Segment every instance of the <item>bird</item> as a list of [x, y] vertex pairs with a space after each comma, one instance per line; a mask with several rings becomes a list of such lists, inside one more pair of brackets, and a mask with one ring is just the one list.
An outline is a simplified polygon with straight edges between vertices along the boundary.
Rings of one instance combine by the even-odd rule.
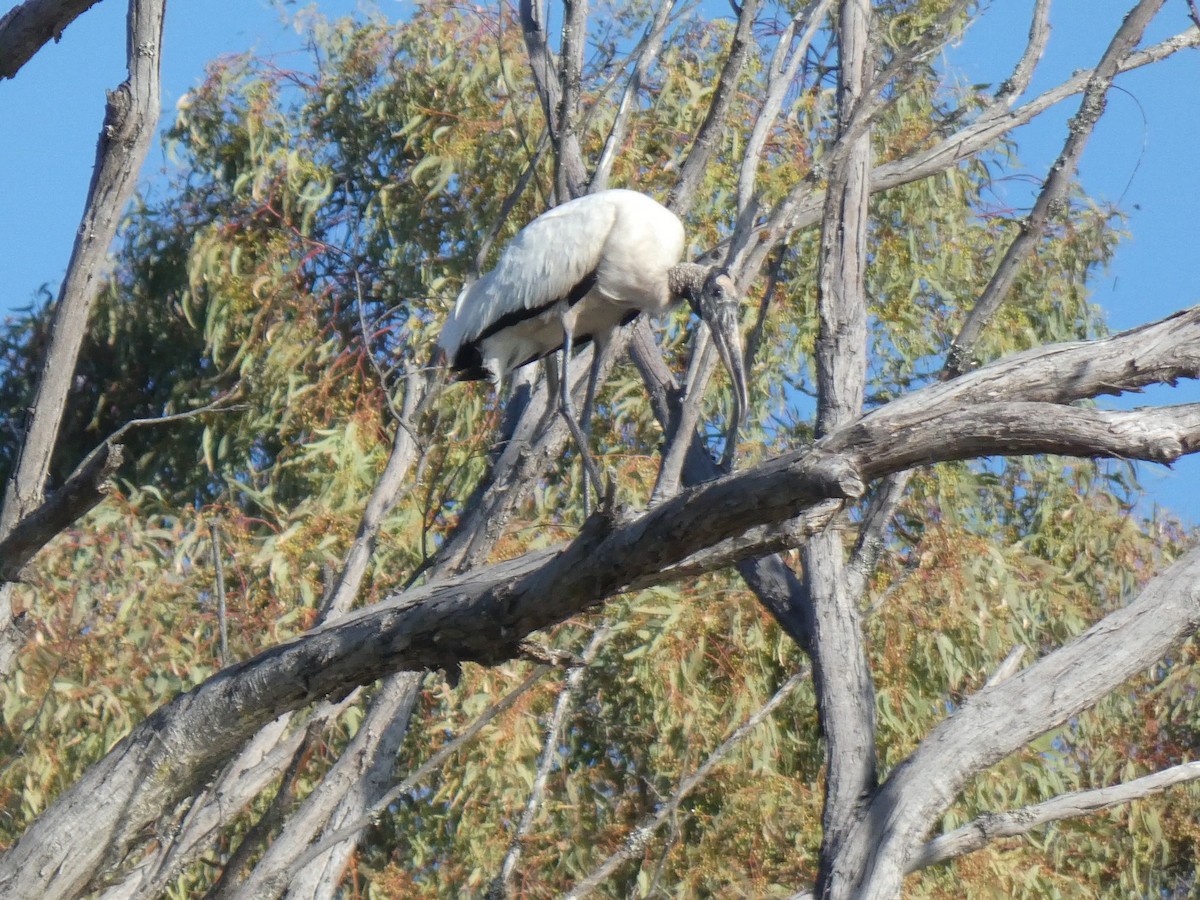
[[[463, 288], [436, 341], [456, 381], [489, 380], [502, 387], [505, 378], [516, 369], [561, 351], [560, 408], [582, 456], [587, 477], [599, 491], [600, 479], [586, 446], [599, 362], [617, 329], [643, 313], [658, 315], [685, 301], [708, 326], [717, 352], [731, 376], [734, 401], [731, 441], [748, 399], [739, 317], [740, 299], [734, 281], [725, 269], [682, 261], [685, 245], [685, 229], [678, 216], [648, 195], [629, 189], [611, 189], [585, 195], [551, 208], [521, 229], [505, 248], [493, 269]], [[577, 422], [568, 387], [567, 367], [573, 347], [594, 341], [595, 353], [585, 396], [583, 425]]]

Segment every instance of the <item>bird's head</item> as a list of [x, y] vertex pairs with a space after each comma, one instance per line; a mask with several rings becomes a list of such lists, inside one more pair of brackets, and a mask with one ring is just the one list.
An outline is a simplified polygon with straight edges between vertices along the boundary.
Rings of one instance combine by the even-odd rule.
[[727, 271], [718, 267], [709, 270], [703, 281], [698, 295], [694, 294], [688, 298], [696, 314], [707, 324], [720, 357], [731, 376], [737, 408], [735, 415], [740, 419], [741, 415], [748, 407], [748, 391], [744, 365], [744, 356], [739, 317], [741, 302], [736, 285]]

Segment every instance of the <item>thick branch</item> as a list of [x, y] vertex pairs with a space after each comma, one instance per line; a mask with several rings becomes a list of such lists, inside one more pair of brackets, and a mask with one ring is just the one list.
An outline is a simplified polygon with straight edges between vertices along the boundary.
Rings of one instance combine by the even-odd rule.
[[[406, 673], [387, 679], [372, 704], [372, 717], [361, 725], [353, 740], [315, 789], [288, 818], [287, 823], [245, 881], [229, 891], [216, 894], [218, 898], [254, 898], [279, 897], [289, 885], [298, 896], [332, 895], [332, 890], [320, 894], [318, 887], [336, 888], [342, 872], [357, 842], [354, 836], [328, 848], [319, 858], [299, 862], [314, 839], [323, 829], [334, 832], [372, 806], [390, 785], [396, 750], [406, 731], [423, 676], [419, 673]], [[381, 745], [393, 750], [389, 755], [375, 752]], [[380, 730], [392, 733], [379, 735]]]
[[107, 265], [107, 255], [122, 214], [133, 193], [137, 176], [153, 139], [160, 107], [159, 68], [164, 0], [130, 0], [127, 34], [128, 79], [109, 95], [105, 119], [98, 143], [96, 164], [87, 203], [55, 309], [51, 339], [38, 382], [33, 415], [0, 515], [0, 535], [4, 535], [22, 518], [40, 504], [65, 405], [90, 312]]
[[50, 40], [58, 41], [69, 24], [100, 0], [27, 0], [0, 17], [0, 80], [11, 78]]
[[[868, 334], [865, 288], [871, 135], [869, 126], [854, 136], [849, 135], [871, 79], [870, 6], [867, 0], [841, 0], [838, 13], [839, 78], [838, 83], [839, 142], [844, 141], [830, 175], [821, 234], [818, 291], [819, 330], [815, 355], [818, 391], [817, 434], [831, 433], [860, 414], [865, 390]], [[841, 535], [831, 529], [814, 536], [802, 549], [804, 582], [811, 617], [813, 673], [827, 766], [821, 859], [818, 876], [818, 893], [822, 893], [829, 867], [852, 820], [859, 798], [876, 787], [876, 771], [874, 690], [861, 632], [859, 597], [850, 594]]]
[[561, 89], [557, 131], [554, 136], [557, 149], [555, 187], [559, 203], [578, 196], [584, 192], [587, 180], [578, 131], [583, 59], [586, 33], [588, 6], [587, 0], [564, 0], [564, 20], [562, 28]]
[[1200, 626], [1200, 550], [1192, 550], [1150, 583], [1136, 600], [1101, 620], [1074, 640], [1009, 679], [979, 691], [934, 729], [871, 799], [850, 838], [851, 851], [844, 854], [835, 875], [845, 896], [898, 897], [907, 862], [931, 827], [968, 779], [1084, 710], [1165, 655], [1170, 649]]

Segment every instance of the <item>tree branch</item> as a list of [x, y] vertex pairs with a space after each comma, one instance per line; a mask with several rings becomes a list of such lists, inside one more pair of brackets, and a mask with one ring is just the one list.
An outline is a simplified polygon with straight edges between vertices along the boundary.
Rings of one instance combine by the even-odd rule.
[[687, 158], [681, 167], [678, 181], [670, 193], [667, 206], [677, 213], [685, 212], [690, 208], [696, 191], [722, 135], [731, 103], [751, 48], [754, 44], [753, 26], [761, 0], [745, 0], [738, 13], [738, 21], [728, 54], [704, 120], [693, 141]]
[[498, 900], [510, 896], [523, 849], [523, 842], [531, 830], [544, 796], [545, 787], [555, 760], [559, 757], [563, 733], [568, 717], [580, 690], [584, 676], [610, 635], [611, 627], [606, 623], [597, 628], [583, 653], [579, 664], [571, 670], [559, 695], [545, 737], [531, 792], [498, 874], [489, 886], [486, 898]]
[[[876, 166], [871, 175], [871, 192], [875, 193], [912, 183], [939, 173], [980, 152], [1014, 129], [1028, 123], [1051, 107], [1086, 88], [1095, 70], [1084, 70], [1018, 108], [982, 117], [928, 149], [904, 158]], [[806, 181], [799, 184], [751, 231], [747, 245], [738, 256], [747, 271], [757, 271], [768, 254], [797, 231], [818, 223], [825, 201], [825, 193]], [[1160, 61], [1184, 49], [1200, 46], [1200, 28], [1190, 28], [1144, 50], [1131, 54], [1119, 64], [1118, 74]]]
[[[575, 541], [403, 592], [227, 669], [153, 713], [70, 788], [30, 828], [0, 862], [0, 894], [48, 896], [76, 894], [106, 868], [123, 858], [146, 824], [196, 790], [253, 732], [282, 713], [397, 671], [452, 667], [467, 659], [491, 664], [518, 654], [524, 637], [623, 592], [666, 582], [672, 565], [755, 527], [783, 522], [823, 499], [861, 496], [865, 482], [917, 464], [989, 454], [1044, 452], [1146, 454], [1158, 460], [1195, 447], [1200, 433], [1200, 406], [1118, 413], [1058, 406], [1078, 397], [1200, 371], [1200, 306], [1159, 323], [1101, 341], [1044, 347], [915, 392], [842, 428], [813, 446], [692, 489], [623, 524], [593, 515]], [[974, 403], [980, 398], [1019, 397], [1010, 403]], [[197, 732], [211, 736], [201, 746], [191, 739]]]
[[[345, 822], [358, 819], [364, 809], [372, 807], [390, 784], [396, 751], [406, 732], [424, 674], [411, 672], [388, 678], [372, 702], [372, 715], [361, 724], [352, 741], [317, 786], [289, 816], [285, 826], [245, 881], [215, 896], [219, 898], [250, 898], [279, 897], [289, 886], [301, 896], [314, 897], [332, 893], [357, 842], [357, 833], [326, 849], [319, 857], [308, 859], [306, 852], [317, 834], [337, 832]], [[377, 733], [379, 728], [392, 733], [384, 737]], [[387, 747], [392, 753], [378, 753], [380, 747]]]
[[612, 166], [617, 154], [627, 135], [629, 119], [646, 76], [661, 51], [675, 0], [659, 0], [655, 14], [644, 35], [640, 45], [635, 51], [636, 61], [617, 108], [612, 125], [589, 184], [589, 192], [595, 192], [607, 188]]
[[[794, 16], [780, 37], [769, 66], [766, 91], [743, 155], [738, 182], [738, 212], [747, 208], [754, 194], [758, 168], [767, 137], [781, 111], [784, 98], [796, 79], [799, 68], [805, 59], [812, 41], [828, 13], [833, 0], [812, 0]], [[803, 25], [803, 31], [794, 51], [791, 46], [796, 33]]]
[[[871, 81], [871, 9], [868, 0], [841, 0], [838, 12], [838, 145], [830, 174], [821, 232], [818, 296], [819, 329], [815, 353], [818, 391], [817, 435], [831, 433], [861, 414], [866, 380], [867, 320], [865, 288], [871, 133], [869, 125], [851, 135]], [[874, 688], [862, 638], [859, 597], [850, 593], [841, 534], [831, 529], [814, 536], [801, 549], [806, 606], [811, 617], [811, 648], [818, 713], [825, 740], [826, 781], [819, 891], [827, 878], [827, 862], [835, 858], [861, 796], [874, 789], [876, 781], [875, 718]]]
[[16, 524], [0, 542], [0, 581], [18, 581], [25, 566], [45, 545], [102, 501], [111, 489], [110, 479], [122, 463], [123, 446], [105, 441], [62, 486]]
[[1041, 826], [1056, 821], [1084, 816], [1159, 793], [1171, 787], [1200, 778], [1200, 760], [1181, 764], [1123, 783], [1102, 788], [1072, 792], [1018, 810], [983, 814], [968, 824], [925, 843], [907, 864], [906, 871], [911, 872], [974, 852], [999, 839], [1024, 835]]
[[690, 793], [705, 780], [717, 765], [782, 703], [810, 674], [806, 667], [790, 677], [765, 704], [729, 735], [705, 760], [694, 772], [681, 780], [673, 795], [653, 813], [644, 818], [626, 838], [620, 849], [616, 851], [565, 896], [564, 900], [579, 900], [594, 891], [624, 863], [643, 854], [650, 841], [661, 826], [673, 816]]
[[1058, 158], [1052, 166], [1032, 210], [998, 264], [995, 272], [951, 344], [946, 363], [946, 375], [958, 375], [972, 364], [972, 356], [981, 334], [1007, 296], [1025, 262], [1035, 251], [1043, 236], [1049, 217], [1064, 205], [1085, 147], [1105, 108], [1107, 93], [1122, 63], [1135, 49], [1150, 21], [1161, 7], [1164, 0], [1142, 0], [1125, 18], [1107, 48], [1088, 83], [1078, 112], [1069, 123], [1068, 135]]
[[850, 837], [855, 852], [846, 853], [835, 874], [840, 896], [898, 896], [907, 860], [916, 853], [926, 832], [950, 803], [967, 780], [1087, 708], [1168, 653], [1173, 646], [1200, 627], [1200, 550], [1192, 550], [1148, 584], [1134, 601], [1107, 616], [1075, 639], [1011, 678], [977, 692], [928, 735], [913, 754], [895, 770], [868, 803]]
[[121, 216], [135, 189], [137, 176], [154, 136], [160, 105], [159, 68], [164, 0], [130, 0], [127, 33], [128, 80], [109, 93], [105, 119], [98, 143], [97, 160], [84, 213], [55, 309], [50, 342], [39, 378], [32, 417], [0, 515], [0, 537], [8, 533], [18, 521], [40, 504], [79, 352], [88, 323], [89, 314], [100, 287], [108, 252]]
[[428, 777], [440, 769], [447, 760], [463, 746], [471, 741], [493, 719], [509, 709], [545, 675], [554, 668], [548, 665], [540, 665], [531, 671], [523, 682], [486, 710], [466, 729], [431, 756], [424, 764], [377, 800], [373, 807], [358, 819], [342, 827], [339, 831], [326, 835], [298, 859], [296, 866], [303, 866], [335, 845], [352, 837], [369, 825], [391, 805], [403, 799]]
[[50, 40], [58, 41], [67, 27], [80, 15], [96, 4], [100, 0], [28, 0], [12, 8], [0, 18], [0, 80], [11, 78]]

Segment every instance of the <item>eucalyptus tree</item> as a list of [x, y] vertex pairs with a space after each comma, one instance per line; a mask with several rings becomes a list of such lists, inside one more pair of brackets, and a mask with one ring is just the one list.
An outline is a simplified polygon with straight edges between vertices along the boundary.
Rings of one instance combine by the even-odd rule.
[[[749, 0], [722, 17], [673, 3], [548, 7], [525, 0], [516, 9], [424, 4], [403, 21], [310, 22], [311, 67], [286, 70], [251, 57], [215, 63], [166, 132], [181, 165], [164, 200], [134, 205], [109, 278], [90, 256], [51, 309], [9, 326], [3, 399], [12, 425], [35, 403], [23, 449], [10, 446], [4, 573], [25, 614], [6, 617], [4, 896], [332, 896], [358, 888], [376, 895], [895, 895], [1145, 893], [1185, 889], [1195, 863], [1194, 743], [1197, 556], [1175, 522], [1136, 516], [1136, 460], [1170, 461], [1197, 448], [1200, 412], [1193, 404], [1107, 411], [1093, 398], [1197, 375], [1200, 308], [1110, 337], [1086, 287], [1118, 243], [1117, 214], [1082, 197], [1074, 173], [1117, 77], [1200, 44], [1195, 25], [1155, 45], [1142, 39], [1162, 0], [1137, 2], [1094, 66], [1039, 94], [1030, 92], [1053, 18], [1041, 0], [1004, 83], [958, 88], [939, 52], [990, 15], [961, 0], [815, 0], [798, 8]], [[430, 363], [435, 337], [460, 287], [491, 265], [504, 241], [549, 205], [618, 185], [654, 195], [686, 222], [692, 260], [725, 266], [742, 292], [750, 397], [735, 454], [718, 464], [735, 406], [708, 385], [718, 368], [703, 328], [684, 314], [619, 330], [606, 359], [591, 452], [615, 489], [595, 514], [582, 515], [580, 472], [552, 393], [539, 375], [497, 398], [485, 385], [450, 385]], [[988, 205], [996, 180], [1017, 167], [1012, 131], [1063, 102], [1079, 108], [1030, 211], [1016, 215]], [[19, 61], [79, 12], [74, 5], [30, 2], [0, 20], [0, 58]], [[155, 3], [133, 0], [130, 97], [155, 97], [138, 62], [153, 53]], [[48, 371], [80, 373], [71, 400], [46, 400], [33, 375], [44, 351]], [[89, 319], [89, 331], [65, 351], [47, 317]], [[111, 220], [128, 195], [101, 193], [95, 200]], [[591, 357], [577, 360], [570, 387], [582, 396]]]

